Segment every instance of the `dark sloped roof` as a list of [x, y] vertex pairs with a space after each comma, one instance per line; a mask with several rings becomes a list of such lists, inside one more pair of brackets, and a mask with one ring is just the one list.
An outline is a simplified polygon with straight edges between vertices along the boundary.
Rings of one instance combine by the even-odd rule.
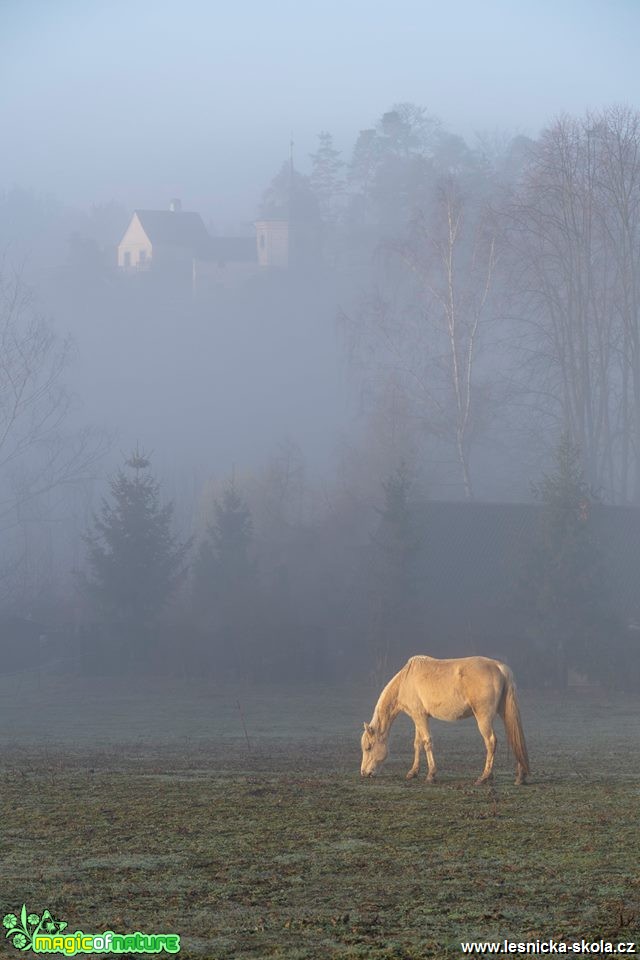
[[195, 253], [206, 246], [210, 239], [209, 235], [200, 215], [194, 212], [170, 211], [136, 210], [135, 212], [152, 244], [168, 245], [188, 248]]
[[607, 579], [607, 587], [617, 613], [628, 619], [637, 621], [640, 616], [640, 509], [634, 507], [614, 506], [598, 506], [594, 508], [594, 522], [601, 546]]
[[223, 264], [230, 262], [246, 262], [250, 263], [257, 262], [257, 253], [255, 237], [209, 237], [204, 245], [198, 251], [198, 259], [205, 261]]
[[[539, 529], [541, 507], [537, 504], [440, 502], [430, 501], [413, 505], [414, 531], [419, 541], [418, 575], [422, 600], [429, 612], [429, 618], [442, 633], [469, 628], [507, 627], [519, 582], [524, 575], [526, 559]], [[640, 511], [634, 508], [594, 505], [592, 509], [594, 530], [601, 548], [607, 590], [616, 613], [623, 618], [634, 619], [640, 612]]]

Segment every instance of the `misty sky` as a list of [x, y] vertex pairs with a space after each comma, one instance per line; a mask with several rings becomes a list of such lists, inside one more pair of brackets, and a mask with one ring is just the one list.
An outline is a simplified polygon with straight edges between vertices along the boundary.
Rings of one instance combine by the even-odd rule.
[[472, 139], [474, 131], [498, 128], [535, 135], [545, 122], [561, 111], [578, 112], [616, 101], [640, 106], [640, 73], [637, 60], [640, 14], [639, 0], [459, 0], [440, 4], [427, 0], [400, 0], [390, 5], [361, 0], [323, 0], [223, 3], [218, 0], [108, 0], [0, 0], [0, 122], [4, 146], [0, 160], [0, 190], [16, 184], [53, 193], [64, 201], [85, 207], [114, 198], [128, 207], [164, 207], [169, 197], [180, 196], [186, 208], [199, 210], [218, 226], [253, 219], [259, 194], [285, 157], [292, 132], [297, 166], [304, 170], [320, 129], [333, 131], [337, 145], [348, 153], [358, 130], [371, 125], [394, 102], [413, 101], [441, 117], [450, 129]]

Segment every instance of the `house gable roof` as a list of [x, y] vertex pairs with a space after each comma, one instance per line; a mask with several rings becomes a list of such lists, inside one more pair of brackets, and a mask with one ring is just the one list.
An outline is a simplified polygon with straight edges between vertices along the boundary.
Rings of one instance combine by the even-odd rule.
[[125, 241], [136, 219], [149, 241], [153, 245], [178, 247], [189, 250], [199, 261], [223, 265], [227, 263], [257, 263], [256, 237], [212, 237], [208, 232], [200, 215], [194, 212], [141, 210], [135, 210], [131, 221], [121, 243]]
[[136, 210], [134, 213], [150, 241], [154, 245], [162, 245], [186, 248], [196, 253], [203, 249], [211, 239], [199, 214], [194, 212], [170, 211]]

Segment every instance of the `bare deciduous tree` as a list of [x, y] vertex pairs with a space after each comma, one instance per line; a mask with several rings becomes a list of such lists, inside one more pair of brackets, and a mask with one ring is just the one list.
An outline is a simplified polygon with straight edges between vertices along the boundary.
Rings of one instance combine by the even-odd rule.
[[434, 437], [451, 447], [466, 498], [473, 499], [474, 492], [470, 459], [473, 441], [487, 416], [488, 382], [483, 380], [478, 360], [492, 315], [489, 302], [494, 288], [497, 255], [496, 236], [492, 220], [482, 203], [465, 195], [457, 178], [449, 176], [440, 186], [431, 211], [415, 216], [405, 240], [388, 249], [394, 260], [384, 291], [378, 290], [347, 325], [351, 335], [351, 352], [363, 369], [367, 384], [378, 396], [388, 392], [388, 384], [393, 382], [395, 398], [402, 391], [401, 409], [425, 435]]
[[609, 248], [614, 276], [613, 309], [616, 325], [616, 335], [611, 344], [620, 367], [618, 391], [619, 401], [616, 421], [612, 426], [619, 455], [620, 492], [622, 501], [629, 499], [630, 483], [633, 483], [632, 501], [640, 506], [640, 113], [630, 109], [613, 107], [590, 119], [589, 135], [595, 140], [594, 147], [598, 161], [598, 191], [604, 235]]
[[532, 401], [544, 418], [556, 421], [556, 433], [566, 429], [582, 451], [585, 475], [592, 488], [604, 490], [611, 499], [627, 500], [633, 482], [635, 503], [640, 501], [640, 115], [627, 109], [612, 109], [577, 120], [565, 116], [546, 129], [536, 147], [514, 202], [508, 208], [513, 289], [517, 292], [520, 347], [528, 370]]
[[[6, 545], [11, 530], [18, 530], [31, 514], [40, 522], [50, 505], [44, 501], [62, 487], [92, 478], [94, 465], [107, 447], [106, 437], [91, 429], [69, 430], [72, 400], [63, 383], [63, 376], [70, 358], [71, 344], [57, 337], [52, 327], [35, 310], [33, 294], [19, 276], [5, 272], [0, 277], [0, 522]], [[12, 558], [11, 568], [15, 570], [17, 558]], [[26, 533], [21, 539], [27, 543]]]
[[418, 280], [423, 317], [443, 342], [443, 352], [438, 365], [444, 373], [443, 394], [451, 397], [444, 408], [463, 480], [466, 499], [474, 497], [469, 458], [471, 441], [477, 419], [478, 392], [476, 366], [482, 322], [487, 319], [487, 301], [494, 281], [496, 261], [496, 236], [486, 215], [471, 211], [455, 178], [449, 177], [438, 189], [435, 227], [431, 227], [422, 216], [415, 223], [411, 239], [400, 248], [401, 255]]

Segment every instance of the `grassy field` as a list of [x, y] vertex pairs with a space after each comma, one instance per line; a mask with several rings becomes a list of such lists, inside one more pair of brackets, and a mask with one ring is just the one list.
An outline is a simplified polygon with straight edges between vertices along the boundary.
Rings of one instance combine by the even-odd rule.
[[[0, 914], [48, 909], [74, 929], [180, 933], [183, 958], [391, 958], [460, 957], [460, 939], [608, 938], [640, 940], [640, 765], [640, 700], [609, 700], [605, 694], [575, 693], [564, 699], [526, 694], [521, 697], [533, 768], [532, 784], [517, 789], [501, 732], [495, 784], [478, 789], [471, 784], [483, 765], [483, 747], [474, 723], [433, 725], [441, 781], [433, 786], [403, 780], [412, 757], [412, 730], [402, 717], [392, 735], [391, 758], [377, 779], [360, 782], [358, 741], [363, 719], [370, 719], [377, 689], [226, 689], [201, 685], [84, 683], [52, 676], [48, 683], [0, 677]], [[19, 956], [8, 940], [0, 940], [0, 956]]]

